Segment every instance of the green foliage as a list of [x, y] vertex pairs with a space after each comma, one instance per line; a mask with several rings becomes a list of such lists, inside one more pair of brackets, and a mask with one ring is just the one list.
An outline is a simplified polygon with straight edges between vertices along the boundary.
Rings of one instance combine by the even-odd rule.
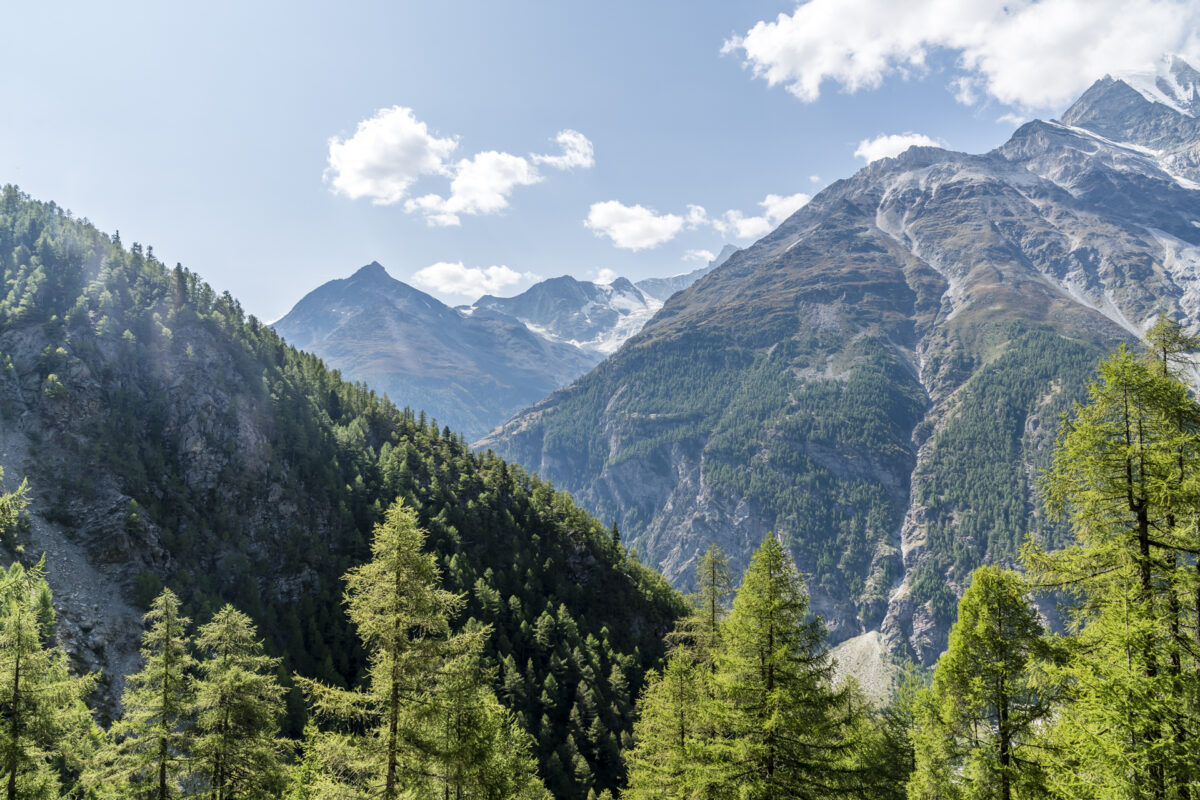
[[57, 800], [63, 789], [63, 777], [79, 769], [90, 742], [93, 723], [84, 701], [95, 686], [97, 675], [71, 676], [67, 657], [60, 646], [48, 644], [53, 636], [53, 613], [43, 562], [28, 568], [15, 563], [0, 579], [0, 784], [7, 800]]
[[1029, 533], [1049, 547], [1065, 544], [1066, 530], [1032, 510], [1037, 508], [1029, 471], [1048, 466], [1051, 449], [1041, 447], [1040, 427], [1056, 419], [1083, 395], [1096, 358], [1096, 350], [1084, 343], [1067, 339], [1052, 331], [1015, 324], [999, 335], [995, 356], [972, 374], [956, 395], [958, 399], [943, 427], [934, 436], [927, 467], [917, 478], [916, 497], [926, 510], [927, 560], [912, 581], [912, 596], [917, 603], [929, 603], [936, 619], [947, 623], [953, 620], [957, 601], [946, 581], [963, 585], [974, 568], [989, 563], [1016, 565], [1021, 544]]
[[[398, 496], [415, 511], [450, 592], [467, 596], [451, 624], [459, 631], [475, 620], [494, 629], [482, 656], [496, 666], [496, 687], [522, 727], [534, 735], [540, 770], [558, 796], [583, 800], [590, 789], [617, 789], [625, 778], [619, 751], [644, 674], [664, 653], [663, 637], [685, 606], [661, 576], [632, 560], [607, 529], [549, 484], [488, 453], [473, 454], [462, 438], [330, 371], [318, 359], [287, 346], [274, 332], [180, 265], [169, 270], [138, 244], [129, 247], [49, 203], [35, 203], [10, 186], [0, 191], [0, 331], [42, 342], [32, 354], [4, 348], [15, 359], [9, 380], [44, 381], [53, 372], [66, 394], [24, 397], [46, 419], [42, 483], [54, 497], [86, 500], [98, 472], [137, 503], [124, 528], [131, 549], [164, 547], [177, 570], [136, 579], [137, 601], [148, 602], [164, 584], [180, 596], [185, 614], [204, 620], [231, 602], [259, 622], [268, 655], [284, 658], [283, 668], [339, 687], [356, 686], [368, 669], [364, 652], [340, 608], [340, 576], [368, 557], [367, 534]], [[304, 705], [294, 694], [283, 730], [298, 736], [304, 725]], [[79, 374], [95, 382], [95, 400], [80, 404]], [[532, 628], [542, 614], [549, 616], [548, 637], [535, 638]], [[74, 524], [66, 501], [51, 512], [65, 524]], [[552, 676], [555, 691], [542, 694]]]
[[[820, 621], [808, 616], [808, 600], [798, 573], [775, 536], [769, 535], [751, 560], [728, 617], [723, 620], [711, 659], [702, 648], [677, 648], [661, 675], [655, 675], [640, 703], [635, 746], [629, 753], [630, 786], [625, 796], [633, 798], [794, 798], [848, 796], [874, 783], [871, 771], [858, 759], [858, 752], [881, 753], [880, 739], [854, 687], [832, 688], [832, 670]], [[710, 548], [706, 564], [710, 568], [724, 562], [720, 552]]]
[[194, 662], [186, 629], [190, 620], [180, 614], [180, 599], [167, 588], [155, 600], [144, 618], [148, 627], [142, 639], [142, 670], [127, 677], [122, 699], [123, 717], [110, 728], [108, 745], [98, 753], [86, 783], [103, 796], [165, 799], [180, 796], [186, 769], [186, 745], [192, 725], [191, 716], [194, 688], [190, 671]]
[[279, 722], [283, 712], [283, 689], [274, 676], [280, 660], [265, 656], [254, 625], [245, 614], [227, 605], [196, 633], [196, 645], [202, 656], [195, 688], [193, 737], [189, 743], [195, 765], [194, 778], [199, 780], [205, 794], [213, 800], [277, 796], [284, 780], [284, 761], [288, 747], [279, 737]]
[[1200, 667], [1200, 583], [1194, 563], [1200, 548], [1196, 512], [1200, 502], [1200, 407], [1176, 372], [1184, 350], [1195, 345], [1174, 323], [1161, 319], [1152, 331], [1150, 352], [1142, 357], [1122, 348], [1101, 364], [1086, 404], [1077, 406], [1064, 424], [1044, 486], [1048, 505], [1069, 519], [1075, 538], [1073, 546], [1049, 553], [1031, 545], [1024, 554], [1030, 570], [1042, 585], [1067, 588], [1073, 601], [1067, 661], [1047, 675], [1065, 699], [1046, 735], [1048, 752], [1054, 756], [1048, 785], [1052, 795], [1062, 797], [1190, 797], [1200, 773], [1200, 701], [1195, 671]]
[[[438, 587], [439, 573], [434, 555], [422, 552], [425, 536], [414, 512], [398, 502], [388, 509], [384, 522], [376, 527], [372, 543], [372, 560], [346, 574], [346, 606], [370, 659], [369, 679], [364, 689], [348, 691], [302, 678], [301, 683], [318, 716], [337, 725], [328, 743], [315, 733], [310, 747], [319, 759], [321, 752], [336, 753], [336, 761], [323, 767], [325, 775], [344, 775], [316, 797], [382, 797], [387, 800], [429, 792], [464, 798], [536, 798], [546, 794], [535, 774], [526, 734], [515, 727], [511, 716], [496, 703], [477, 660], [487, 629], [452, 634], [449, 622], [465, 599]], [[338, 766], [351, 765], [344, 774]]]
[[1024, 596], [1027, 589], [1018, 574], [995, 567], [981, 567], [973, 573], [971, 584], [959, 604], [958, 618], [950, 634], [949, 647], [939, 660], [932, 686], [917, 702], [915, 726], [915, 770], [907, 789], [910, 800], [931, 798], [1000, 799], [1045, 797], [1044, 757], [1035, 736], [1051, 714], [1054, 697], [1032, 679], [1035, 663], [1054, 661], [1054, 655], [1035, 612]]

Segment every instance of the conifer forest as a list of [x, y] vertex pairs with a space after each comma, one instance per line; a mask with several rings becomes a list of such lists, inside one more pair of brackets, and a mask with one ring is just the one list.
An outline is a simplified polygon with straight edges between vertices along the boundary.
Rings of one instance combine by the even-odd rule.
[[1200, 800], [1200, 0], [834, 0], [515, 2], [66, 3], [0, 3], [0, 403], [0, 800]]

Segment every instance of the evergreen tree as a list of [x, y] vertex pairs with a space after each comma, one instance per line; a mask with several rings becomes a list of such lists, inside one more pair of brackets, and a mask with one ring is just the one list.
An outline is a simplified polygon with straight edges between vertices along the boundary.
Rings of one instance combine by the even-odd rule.
[[1017, 574], [992, 566], [977, 568], [959, 605], [958, 618], [950, 634], [948, 650], [940, 658], [931, 688], [921, 702], [915, 733], [916, 768], [907, 788], [910, 800], [929, 800], [948, 797], [978, 799], [1040, 798], [1046, 795], [1042, 760], [1035, 741], [1036, 730], [1051, 715], [1051, 698], [1031, 680], [1031, 664], [1053, 659], [1040, 622], [1024, 596], [1026, 588]]
[[190, 732], [193, 689], [190, 671], [194, 663], [186, 630], [189, 620], [181, 615], [179, 600], [170, 589], [165, 589], [154, 601], [144, 619], [148, 626], [142, 638], [143, 669], [127, 678], [122, 700], [124, 714], [110, 729], [111, 742], [97, 754], [98, 762], [86, 781], [102, 795], [150, 800], [166, 800], [181, 794], [181, 781], [187, 756], [187, 738]]
[[721, 795], [756, 800], [775, 798], [824, 798], [841, 790], [849, 782], [852, 772], [845, 735], [853, 713], [844, 693], [831, 688], [832, 666], [825, 644], [822, 622], [808, 615], [808, 597], [796, 568], [774, 536], [769, 534], [753, 555], [730, 614], [721, 627], [721, 643], [716, 653], [715, 698], [709, 709], [720, 735], [705, 748], [703, 758]]
[[202, 654], [194, 701], [195, 726], [192, 753], [198, 765], [197, 776], [206, 788], [205, 795], [213, 800], [249, 800], [277, 795], [283, 780], [282, 758], [286, 745], [279, 737], [279, 722], [283, 712], [283, 689], [273, 676], [280, 660], [264, 656], [254, 625], [246, 615], [226, 604], [196, 635], [196, 645]]
[[97, 675], [78, 677], [70, 675], [66, 655], [59, 646], [50, 645], [55, 618], [45, 575], [44, 559], [28, 569], [15, 562], [0, 580], [0, 779], [6, 800], [54, 798], [61, 796], [60, 768], [73, 767], [94, 726], [83, 699], [93, 690]]

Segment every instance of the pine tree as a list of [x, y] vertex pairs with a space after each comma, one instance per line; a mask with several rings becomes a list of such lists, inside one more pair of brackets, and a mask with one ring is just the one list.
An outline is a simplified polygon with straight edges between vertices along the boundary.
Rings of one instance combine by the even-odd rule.
[[76, 748], [90, 738], [93, 725], [84, 698], [93, 690], [97, 675], [71, 676], [66, 655], [59, 646], [49, 645], [55, 620], [43, 560], [28, 569], [15, 562], [0, 580], [0, 776], [6, 800], [58, 798], [61, 790], [58, 767], [80, 755]]
[[110, 729], [111, 742], [97, 756], [98, 762], [86, 781], [104, 795], [130, 798], [164, 800], [181, 794], [180, 783], [187, 757], [187, 737], [190, 731], [193, 690], [190, 671], [194, 663], [186, 630], [190, 620], [181, 615], [179, 599], [170, 589], [165, 589], [154, 601], [144, 619], [148, 627], [142, 638], [143, 669], [127, 678], [122, 700], [124, 714]]
[[808, 614], [808, 598], [797, 570], [773, 535], [768, 535], [753, 555], [730, 614], [721, 627], [721, 642], [716, 654], [715, 699], [710, 708], [719, 736], [705, 748], [703, 759], [720, 794], [750, 800], [824, 798], [840, 790], [849, 775], [844, 735], [854, 713], [844, 694], [831, 688], [832, 666], [824, 641], [823, 625]]
[[1038, 661], [1052, 661], [1054, 657], [1038, 618], [1024, 596], [1026, 588], [1017, 574], [990, 565], [977, 569], [958, 606], [958, 618], [950, 634], [948, 649], [940, 658], [931, 688], [921, 703], [915, 731], [916, 768], [907, 788], [910, 800], [950, 797], [1006, 800], [1045, 797], [1043, 760], [1034, 735], [1052, 712], [1051, 697], [1031, 679], [1031, 666]]
[[197, 773], [211, 800], [229, 800], [262, 798], [277, 795], [283, 780], [282, 758], [286, 745], [279, 737], [279, 722], [283, 712], [283, 689], [274, 677], [280, 659], [265, 657], [254, 626], [248, 616], [227, 604], [196, 634], [196, 645], [203, 656], [199, 664], [199, 678], [196, 682], [194, 707], [195, 725], [192, 753], [199, 767]]

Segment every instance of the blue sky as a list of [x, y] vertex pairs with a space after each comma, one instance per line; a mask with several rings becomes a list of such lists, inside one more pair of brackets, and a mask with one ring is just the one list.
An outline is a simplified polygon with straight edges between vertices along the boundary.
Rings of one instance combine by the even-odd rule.
[[711, 2], [704, 0], [447, 2], [27, 4], [5, 10], [5, 69], [0, 70], [0, 182], [13, 182], [38, 199], [54, 200], [130, 242], [141, 241], [169, 264], [180, 261], [264, 319], [276, 319], [307, 291], [373, 260], [451, 303], [468, 302], [472, 292], [516, 293], [538, 277], [624, 275], [634, 279], [685, 272], [727, 242], [744, 247], [807, 196], [889, 148], [860, 146], [884, 135], [919, 134], [955, 149], [980, 152], [1002, 143], [1023, 117], [1056, 115], [1088, 82], [1108, 71], [1148, 67], [1163, 51], [1195, 52], [1197, 6], [1195, 0], [954, 0], [843, 0]]

